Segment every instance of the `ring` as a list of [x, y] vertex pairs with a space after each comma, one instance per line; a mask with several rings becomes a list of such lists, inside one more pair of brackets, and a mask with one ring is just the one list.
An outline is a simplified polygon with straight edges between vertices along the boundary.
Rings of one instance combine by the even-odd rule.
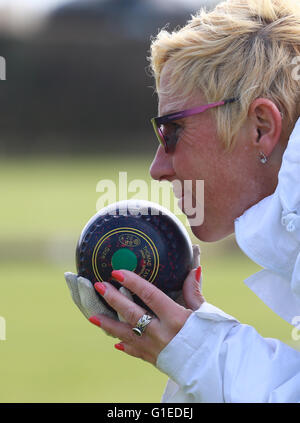
[[133, 331], [136, 335], [141, 336], [145, 330], [147, 325], [151, 322], [152, 318], [150, 315], [144, 314], [138, 321], [136, 325], [136, 327], [132, 328]]

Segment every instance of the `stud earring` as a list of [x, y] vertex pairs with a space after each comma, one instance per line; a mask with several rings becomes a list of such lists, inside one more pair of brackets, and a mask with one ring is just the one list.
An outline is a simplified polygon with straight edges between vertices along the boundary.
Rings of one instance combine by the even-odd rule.
[[266, 164], [268, 160], [268, 159], [264, 153], [262, 152], [258, 153], [260, 154], [260, 161], [262, 164]]

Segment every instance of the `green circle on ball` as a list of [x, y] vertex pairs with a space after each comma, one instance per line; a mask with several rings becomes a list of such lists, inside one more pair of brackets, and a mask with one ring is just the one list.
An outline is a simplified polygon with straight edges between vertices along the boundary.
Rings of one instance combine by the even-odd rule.
[[136, 269], [138, 261], [136, 255], [130, 250], [126, 248], [121, 248], [114, 253], [111, 260], [112, 268], [115, 270], [123, 269], [133, 271]]

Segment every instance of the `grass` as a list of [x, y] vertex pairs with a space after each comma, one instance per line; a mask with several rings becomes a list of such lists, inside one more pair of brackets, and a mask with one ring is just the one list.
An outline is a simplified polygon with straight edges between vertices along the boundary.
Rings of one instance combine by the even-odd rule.
[[[1, 357], [0, 366], [0, 394], [1, 402], [130, 402], [159, 401], [166, 378], [150, 365], [126, 356], [112, 347], [116, 341], [88, 322], [73, 304], [63, 277], [63, 268], [45, 263], [25, 263], [19, 262], [17, 266], [13, 262], [1, 266], [2, 280], [7, 282], [1, 288], [0, 314], [6, 318], [7, 340], [0, 342]], [[147, 397], [143, 389], [146, 379], [148, 387]]]
[[104, 179], [110, 179], [118, 183], [119, 177], [118, 173], [128, 171], [128, 180], [139, 178], [150, 180], [148, 169], [151, 162], [151, 158], [132, 160], [128, 167], [128, 160], [120, 157], [106, 157], [68, 159], [64, 158], [33, 158], [24, 160], [20, 159], [7, 159], [0, 162], [0, 194], [2, 199], [0, 229], [2, 239], [28, 240], [35, 239], [42, 239], [58, 234], [79, 234], [84, 224], [96, 211], [96, 201], [102, 194], [96, 192], [97, 182]]
[[[159, 402], [168, 377], [149, 364], [126, 355], [114, 349], [115, 340], [107, 336], [99, 329], [87, 322], [72, 302], [62, 272], [75, 269], [73, 259], [50, 255], [46, 247], [49, 240], [58, 236], [55, 246], [60, 252], [60, 240], [69, 235], [75, 241], [85, 223], [95, 212], [95, 204], [99, 194], [95, 190], [96, 182], [101, 179], [116, 178], [117, 172], [129, 169], [128, 179], [148, 177], [148, 168], [152, 158], [123, 159], [111, 157], [102, 158], [68, 159], [10, 160], [0, 163], [0, 178], [5, 182], [1, 188], [2, 201], [0, 227], [1, 234], [0, 253], [6, 252], [6, 258], [0, 262], [1, 276], [0, 315], [6, 318], [6, 341], [0, 341], [0, 402]], [[227, 250], [227, 244], [221, 243], [214, 254], [214, 247], [202, 244], [203, 289], [206, 300], [239, 319], [243, 323], [253, 325], [262, 336], [276, 338], [291, 344], [291, 327], [263, 304], [243, 283], [243, 279], [260, 269], [236, 249]], [[6, 245], [10, 242], [14, 245], [8, 256]], [[71, 241], [70, 248], [72, 258], [75, 245]], [[29, 249], [38, 244], [38, 249]]]

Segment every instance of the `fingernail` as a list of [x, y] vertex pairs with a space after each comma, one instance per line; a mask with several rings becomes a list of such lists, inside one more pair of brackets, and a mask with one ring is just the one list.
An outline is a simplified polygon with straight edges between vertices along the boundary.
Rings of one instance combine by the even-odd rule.
[[125, 349], [123, 344], [121, 343], [117, 344], [114, 345], [116, 349], [121, 350], [119, 351], [124, 351], [124, 349]]
[[101, 323], [99, 319], [95, 316], [91, 316], [89, 319], [90, 322], [99, 327], [101, 327]]
[[118, 270], [113, 270], [111, 274], [113, 278], [115, 278], [117, 281], [122, 282], [123, 282], [125, 277], [123, 273], [122, 272]]
[[106, 290], [106, 286], [100, 282], [96, 282], [94, 285], [95, 288], [97, 292], [101, 294], [102, 295], [104, 295]]
[[201, 274], [202, 270], [201, 266], [199, 266], [196, 271], [196, 275], [195, 275], [197, 283], [198, 282], [200, 282]]

